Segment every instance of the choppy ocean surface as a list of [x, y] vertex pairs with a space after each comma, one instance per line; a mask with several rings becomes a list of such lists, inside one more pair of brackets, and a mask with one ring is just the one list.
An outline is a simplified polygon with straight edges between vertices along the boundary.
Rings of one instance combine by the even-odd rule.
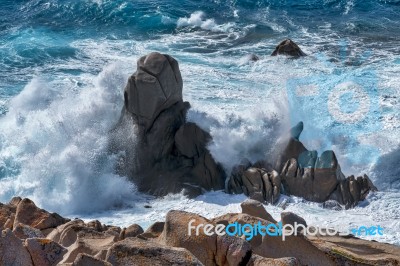
[[[137, 223], [146, 226], [155, 221], [162, 220], [169, 208], [193, 211], [208, 217], [239, 211], [244, 195], [228, 195], [221, 192], [211, 192], [192, 200], [179, 195], [156, 199], [137, 193], [133, 184], [113, 172], [116, 157], [107, 153], [107, 133], [117, 121], [123, 104], [122, 90], [128, 77], [135, 71], [137, 58], [152, 51], [170, 54], [179, 61], [184, 81], [184, 99], [191, 103], [190, 119], [211, 132], [214, 139], [210, 146], [213, 156], [228, 169], [245, 157], [253, 161], [270, 156], [276, 140], [294, 124], [302, 120], [306, 126], [301, 139], [309, 149], [321, 150], [334, 149], [345, 175], [368, 173], [380, 190], [352, 210], [338, 211], [323, 209], [320, 205], [292, 197], [287, 209], [296, 212], [313, 225], [339, 227], [369, 225], [380, 225], [385, 228], [384, 235], [376, 240], [400, 244], [400, 1], [359, 0], [257, 1], [235, 0], [228, 1], [98, 0], [67, 1], [63, 0], [0, 0], [0, 202], [6, 202], [14, 195], [29, 197], [41, 207], [71, 217], [76, 216], [122, 226]], [[310, 56], [298, 60], [269, 56], [279, 42], [289, 36]], [[275, 206], [266, 206], [276, 219], [281, 209]], [[249, 62], [249, 54], [258, 54], [260, 61]]]

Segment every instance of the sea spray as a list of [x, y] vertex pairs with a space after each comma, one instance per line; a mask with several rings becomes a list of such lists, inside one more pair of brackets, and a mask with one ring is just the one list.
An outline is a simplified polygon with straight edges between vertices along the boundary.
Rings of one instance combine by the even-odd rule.
[[2, 146], [0, 155], [1, 161], [7, 162], [3, 171], [10, 174], [1, 178], [0, 200], [5, 203], [14, 195], [33, 198], [40, 206], [66, 213], [108, 209], [116, 205], [122, 205], [134, 195], [134, 185], [123, 178], [115, 174], [116, 155], [110, 156], [107, 149], [108, 141], [108, 133], [117, 121], [122, 102], [121, 90], [126, 78], [115, 65], [107, 66], [97, 77], [93, 77], [92, 84], [83, 90], [75, 92], [54, 88], [50, 82], [43, 81], [38, 78], [31, 81], [18, 96], [11, 100], [9, 111], [1, 120], [2, 130], [1, 134]]

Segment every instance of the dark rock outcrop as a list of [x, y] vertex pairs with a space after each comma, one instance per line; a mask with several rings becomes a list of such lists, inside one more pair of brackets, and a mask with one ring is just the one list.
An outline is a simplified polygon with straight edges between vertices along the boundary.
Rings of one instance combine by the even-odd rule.
[[182, 101], [182, 93], [183, 83], [179, 68], [177, 61], [168, 55], [162, 55], [158, 53], [153, 53], [140, 58], [137, 63], [137, 70], [135, 74], [130, 77], [124, 92], [125, 108], [131, 113], [135, 115], [138, 124], [146, 130], [153, 126], [154, 121], [160, 113], [178, 102]]
[[289, 137], [279, 144], [276, 152], [278, 155], [275, 161], [273, 169], [268, 172], [265, 168], [257, 168], [263, 163], [252, 164], [247, 161], [234, 167], [227, 184], [227, 192], [236, 194], [243, 193], [253, 199], [262, 202], [274, 204], [279, 198], [281, 193], [288, 195], [292, 195], [302, 197], [307, 200], [322, 203], [328, 201], [330, 206], [335, 202], [347, 208], [353, 207], [366, 198], [369, 192], [377, 190], [367, 175], [357, 177], [351, 176], [346, 178], [342, 172], [334, 151], [325, 151], [319, 157], [317, 151], [310, 151], [303, 145], [299, 139], [304, 127], [303, 123], [301, 122], [291, 129]]
[[[195, 196], [206, 190], [220, 190], [224, 188], [225, 174], [221, 166], [215, 161], [206, 147], [211, 140], [211, 136], [195, 124], [186, 122], [186, 114], [191, 105], [187, 102], [183, 102], [182, 95], [182, 79], [177, 61], [170, 56], [157, 53], [152, 53], [139, 59], [136, 72], [130, 77], [124, 93], [125, 102], [120, 121], [111, 134], [111, 148], [118, 151], [124, 150], [125, 154], [119, 165], [119, 171], [132, 179], [140, 191], [160, 196], [170, 193], [178, 193], [183, 190], [188, 196]], [[128, 138], [132, 134], [136, 134], [137, 139], [133, 145], [125, 145], [121, 138]]]
[[271, 56], [282, 55], [286, 55], [294, 57], [297, 57], [306, 56], [306, 55], [300, 48], [297, 44], [290, 39], [285, 39], [287, 40], [282, 41], [275, 49], [271, 55]]
[[324, 202], [330, 200], [334, 200], [348, 208], [354, 207], [360, 201], [364, 200], [370, 191], [377, 190], [370, 180], [366, 175], [356, 178], [353, 176], [346, 178], [342, 172], [334, 151], [325, 151], [318, 157], [317, 151], [308, 151], [298, 139], [304, 126], [301, 122], [291, 130], [292, 134], [287, 144], [277, 162], [276, 168], [281, 169], [280, 174], [285, 194], [299, 196], [311, 201], [320, 202]]
[[232, 172], [231, 177], [228, 182], [227, 190], [230, 193], [236, 194], [243, 193], [248, 196], [252, 199], [259, 201], [273, 204], [279, 199], [280, 195], [281, 183], [281, 179], [279, 175], [276, 171], [267, 172], [266, 169], [257, 168], [253, 167], [249, 164], [243, 164], [245, 165], [240, 165], [234, 168]]
[[249, 61], [254, 62], [259, 61], [260, 60], [259, 56], [258, 56], [255, 54], [250, 54], [247, 56]]

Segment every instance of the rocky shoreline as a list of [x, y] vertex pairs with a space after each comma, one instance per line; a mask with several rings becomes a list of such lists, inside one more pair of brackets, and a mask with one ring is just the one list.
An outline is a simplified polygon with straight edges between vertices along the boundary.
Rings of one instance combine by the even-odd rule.
[[[379, 242], [362, 240], [351, 235], [343, 236], [324, 236], [320, 234], [314, 236], [304, 235], [302, 231], [297, 235], [288, 236], [284, 242], [279, 236], [258, 235], [247, 242], [245, 236], [237, 236], [206, 234], [204, 230], [199, 230], [199, 235], [189, 234], [188, 226], [190, 222], [194, 226], [201, 224], [222, 225], [237, 223], [243, 225], [260, 223], [264, 225], [278, 224], [257, 200], [247, 200], [241, 204], [242, 213], [230, 213], [211, 219], [207, 219], [194, 213], [173, 210], [168, 212], [165, 221], [156, 222], [144, 231], [137, 223], [124, 228], [103, 224], [98, 221], [85, 222], [77, 218], [73, 220], [64, 218], [55, 213], [50, 213], [37, 207], [31, 200], [16, 197], [6, 204], [0, 204], [0, 265], [8, 266], [15, 265], [32, 266], [69, 265], [77, 266], [144, 265], [276, 265], [400, 265], [400, 247]], [[280, 223], [284, 225], [297, 223], [307, 224], [302, 218], [293, 213], [283, 211]]]

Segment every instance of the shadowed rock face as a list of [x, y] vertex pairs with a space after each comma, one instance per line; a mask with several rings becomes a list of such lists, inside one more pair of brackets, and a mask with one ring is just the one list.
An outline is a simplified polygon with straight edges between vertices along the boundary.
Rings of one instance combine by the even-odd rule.
[[163, 110], [167, 109], [177, 102], [182, 101], [182, 93], [183, 83], [179, 68], [177, 61], [168, 55], [162, 55], [158, 53], [153, 53], [140, 58], [137, 63], [137, 70], [135, 74], [130, 77], [124, 91], [124, 96], [125, 106], [127, 110], [136, 116], [138, 124], [145, 127], [146, 130], [151, 127], [155, 119]]
[[301, 144], [301, 149], [298, 139], [301, 133], [303, 126], [301, 122], [291, 131], [297, 131], [297, 137], [292, 135], [281, 157], [286, 158], [292, 157], [281, 167], [278, 162], [277, 167], [282, 169], [280, 174], [283, 187], [286, 194], [299, 196], [311, 201], [320, 202], [324, 202], [330, 200], [334, 200], [348, 208], [354, 207], [360, 201], [364, 200], [369, 192], [377, 190], [370, 180], [366, 175], [356, 178], [353, 176], [346, 178], [342, 172], [334, 152], [329, 150], [322, 153], [319, 157], [316, 151], [309, 151]]
[[342, 205], [346, 208], [354, 207], [360, 201], [364, 200], [370, 191], [375, 191], [376, 187], [372, 183], [370, 179], [366, 175], [355, 178], [354, 175], [346, 178], [342, 172], [334, 151], [325, 151], [319, 157], [317, 151], [309, 151], [299, 140], [303, 127], [303, 123], [301, 122], [291, 129], [289, 138], [279, 150], [279, 155], [274, 166], [275, 170], [270, 171], [247, 162], [237, 166], [233, 169], [227, 187], [228, 192], [236, 194], [243, 193], [252, 199], [268, 203], [275, 203], [279, 198], [281, 193], [302, 197], [309, 201], [322, 202], [336, 202]]
[[306, 55], [300, 48], [297, 44], [290, 39], [285, 39], [287, 40], [282, 41], [275, 49], [271, 55], [271, 56], [282, 55], [286, 55], [296, 57], [306, 56]]
[[[121, 174], [129, 176], [136, 185], [140, 191], [160, 196], [170, 193], [178, 193], [183, 190], [188, 196], [195, 196], [206, 190], [219, 190], [224, 188], [225, 173], [220, 165], [216, 163], [206, 147], [211, 139], [210, 135], [195, 124], [186, 122], [186, 115], [191, 104], [182, 100], [182, 79], [177, 61], [170, 56], [157, 53], [152, 53], [139, 59], [137, 70], [129, 79], [124, 94], [125, 102], [120, 121], [112, 133], [111, 144], [114, 151], [124, 151], [125, 155], [120, 161], [119, 170]], [[131, 134], [136, 135], [136, 139], [129, 141]]]

